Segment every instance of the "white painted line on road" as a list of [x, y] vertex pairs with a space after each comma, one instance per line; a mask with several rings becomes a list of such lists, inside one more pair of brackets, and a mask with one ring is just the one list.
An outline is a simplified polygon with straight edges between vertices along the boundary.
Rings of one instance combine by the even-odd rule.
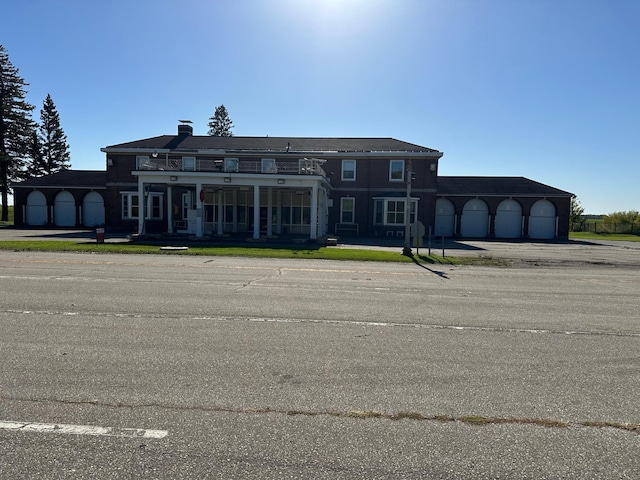
[[168, 435], [168, 431], [129, 428], [106, 427], [83, 425], [53, 424], [8, 421], [0, 421], [0, 430], [7, 430], [23, 432], [50, 433], [82, 435], [103, 436], [134, 438], [140, 438], [161, 439]]

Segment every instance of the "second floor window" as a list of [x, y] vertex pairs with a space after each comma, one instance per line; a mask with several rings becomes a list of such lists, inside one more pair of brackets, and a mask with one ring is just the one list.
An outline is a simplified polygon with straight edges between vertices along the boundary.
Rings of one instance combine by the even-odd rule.
[[404, 181], [404, 164], [405, 164], [404, 160], [390, 160], [389, 169], [389, 181]]
[[342, 170], [341, 179], [344, 181], [356, 181], [356, 160], [342, 160]]
[[182, 170], [185, 171], [195, 171], [196, 169], [196, 161], [195, 157], [182, 157]]

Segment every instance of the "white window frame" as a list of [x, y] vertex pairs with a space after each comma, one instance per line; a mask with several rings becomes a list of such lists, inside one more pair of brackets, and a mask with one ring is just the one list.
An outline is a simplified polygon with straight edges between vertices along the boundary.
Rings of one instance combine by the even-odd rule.
[[[389, 167], [389, 181], [394, 182], [401, 182], [405, 180], [405, 160], [400, 160], [394, 159], [390, 160]], [[400, 171], [401, 175], [398, 179], [393, 174], [398, 172], [397, 166], [395, 169], [394, 166], [400, 164]]]
[[274, 158], [262, 158], [261, 161], [261, 173], [277, 173], [277, 168], [276, 159]]
[[182, 171], [196, 171], [196, 157], [190, 156], [183, 156], [182, 159]]
[[[130, 192], [120, 192], [121, 196], [121, 207], [122, 219], [127, 220], [134, 220], [139, 218], [140, 209], [143, 207], [142, 202], [139, 201], [139, 196], [137, 191], [133, 192], [129, 191]], [[163, 202], [164, 192], [150, 192], [146, 195], [147, 199], [145, 209], [146, 220], [162, 220], [164, 217], [164, 211]], [[159, 210], [159, 216], [154, 217], [150, 216], [153, 211], [153, 202], [157, 198]], [[134, 205], [133, 200], [135, 197], [136, 205], [138, 211], [137, 215], [133, 215], [131, 212]]]
[[[406, 198], [402, 197], [378, 197], [373, 199], [374, 201], [373, 216], [373, 225], [392, 226], [404, 226], [404, 220], [402, 223], [392, 223], [387, 221], [389, 212], [389, 202], [402, 202], [403, 206], [402, 213], [403, 211], [403, 221], [404, 219], [404, 214], [406, 206]], [[410, 224], [414, 224], [416, 222], [418, 210], [418, 199], [415, 198], [411, 198]], [[382, 223], [376, 219], [376, 214], [380, 204], [382, 204]]]
[[[340, 208], [340, 223], [349, 224], [355, 224], [355, 197], [341, 197]], [[345, 214], [351, 214], [351, 221], [345, 221]], [[346, 208], [345, 204], [351, 202], [351, 208]]]
[[[341, 175], [341, 181], [356, 181], [356, 160], [344, 159], [342, 160]], [[354, 168], [347, 168], [351, 163]], [[351, 176], [346, 174], [351, 173]]]

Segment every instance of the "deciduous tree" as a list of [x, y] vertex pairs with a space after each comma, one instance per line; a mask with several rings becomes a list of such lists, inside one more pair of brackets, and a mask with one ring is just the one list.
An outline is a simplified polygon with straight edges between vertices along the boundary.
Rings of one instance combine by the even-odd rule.
[[34, 107], [26, 101], [26, 86], [28, 85], [20, 75], [18, 70], [11, 62], [5, 48], [0, 44], [0, 195], [2, 206], [0, 220], [8, 221], [8, 195], [10, 191], [9, 183], [24, 178], [25, 172], [25, 163], [29, 155], [29, 151], [33, 137], [34, 125], [31, 114]]

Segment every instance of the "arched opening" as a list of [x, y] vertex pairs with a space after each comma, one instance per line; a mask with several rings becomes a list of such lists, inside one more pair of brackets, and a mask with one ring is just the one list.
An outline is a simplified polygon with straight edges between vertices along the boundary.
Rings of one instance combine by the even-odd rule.
[[489, 220], [487, 203], [479, 199], [472, 199], [465, 203], [463, 210], [461, 221], [461, 234], [463, 237], [474, 238], [483, 238], [487, 237], [488, 233]]
[[32, 226], [41, 226], [47, 224], [47, 209], [46, 198], [42, 192], [36, 190], [28, 194], [26, 206], [26, 216], [25, 220], [27, 225]]
[[522, 209], [520, 204], [516, 201], [512, 199], [506, 199], [497, 206], [495, 221], [495, 238], [520, 238], [522, 235]]
[[89, 227], [93, 227], [105, 224], [105, 214], [103, 197], [100, 193], [93, 191], [84, 196], [83, 203], [82, 225]]

